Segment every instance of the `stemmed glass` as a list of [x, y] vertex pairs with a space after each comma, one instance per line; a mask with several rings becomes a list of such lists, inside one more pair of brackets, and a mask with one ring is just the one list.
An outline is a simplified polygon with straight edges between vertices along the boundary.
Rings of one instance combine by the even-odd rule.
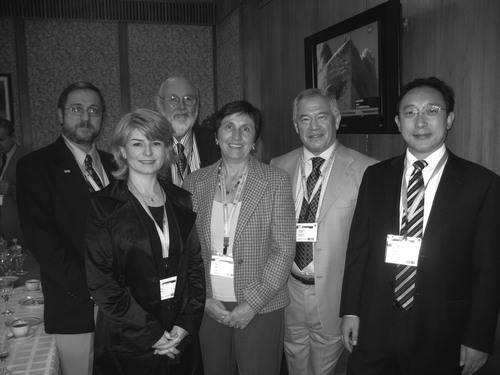
[[0, 314], [3, 315], [10, 315], [14, 314], [14, 312], [9, 310], [8, 307], [8, 302], [10, 297], [14, 292], [14, 281], [12, 280], [0, 279], [0, 296], [2, 296], [5, 302], [5, 311]]
[[24, 275], [28, 273], [28, 271], [26, 271], [23, 269], [24, 265], [24, 262], [27, 256], [28, 256], [26, 250], [22, 249], [16, 256], [16, 261], [17, 259], [16, 265], [16, 269], [15, 274], [18, 275]]
[[8, 273], [10, 269], [10, 257], [8, 253], [9, 252], [0, 252], [0, 266], [1, 274], [2, 276], [6, 276]]
[[2, 341], [4, 342], [0, 342], [0, 360], [2, 363], [2, 369], [0, 373], [0, 374], [4, 375], [8, 375], [12, 373], [11, 372], [7, 370], [6, 366], [5, 361], [9, 354], [10, 343], [6, 341]]

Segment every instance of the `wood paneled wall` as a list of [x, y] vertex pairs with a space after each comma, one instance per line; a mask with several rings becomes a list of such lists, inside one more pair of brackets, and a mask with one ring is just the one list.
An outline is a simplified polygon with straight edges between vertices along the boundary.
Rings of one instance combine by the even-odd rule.
[[[404, 18], [409, 19], [409, 30], [403, 34], [403, 83], [418, 77], [436, 76], [447, 81], [456, 91], [456, 120], [446, 143], [451, 150], [460, 156], [478, 163], [500, 174], [500, 117], [496, 111], [500, 98], [500, 50], [498, 41], [500, 36], [500, 1], [496, 0], [401, 0]], [[257, 22], [245, 28], [243, 34], [258, 35], [260, 71], [245, 66], [246, 79], [260, 82], [260, 97], [256, 97], [254, 84], [251, 91], [243, 94], [262, 108], [265, 120], [261, 149], [262, 160], [266, 162], [301, 145], [293, 127], [291, 116], [293, 98], [305, 87], [304, 38], [325, 28], [382, 3], [380, 0], [261, 0], [258, 7], [245, 10], [244, 17], [251, 16], [248, 11], [258, 12]], [[405, 147], [400, 135], [340, 135], [340, 139], [346, 145], [381, 160], [397, 155], [404, 151]]]

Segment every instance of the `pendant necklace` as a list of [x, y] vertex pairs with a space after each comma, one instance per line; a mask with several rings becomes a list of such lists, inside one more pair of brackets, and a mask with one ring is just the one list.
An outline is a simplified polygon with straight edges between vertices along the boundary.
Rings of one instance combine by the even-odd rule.
[[[231, 193], [238, 187], [242, 180], [243, 176], [243, 174], [242, 174], [237, 182], [232, 188], [232, 189], [228, 191], [228, 190], [225, 191], [227, 196], [228, 195]], [[218, 170], [218, 178], [219, 182], [218, 184], [221, 191], [222, 193], [222, 187], [220, 181], [220, 176], [221, 172], [222, 164], [220, 164]]]
[[141, 193], [141, 194], [143, 197], [144, 198], [150, 200], [152, 202], [154, 202], [154, 198], [156, 197], [158, 193], [156, 193], [151, 197], [146, 196]]

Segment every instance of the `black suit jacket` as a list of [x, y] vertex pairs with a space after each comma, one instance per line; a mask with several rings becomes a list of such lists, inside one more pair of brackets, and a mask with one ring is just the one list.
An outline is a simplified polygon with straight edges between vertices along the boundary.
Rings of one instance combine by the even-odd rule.
[[[422, 241], [417, 273], [414, 303], [412, 311], [411, 342], [412, 367], [422, 372], [450, 374], [458, 370], [460, 344], [485, 352], [492, 352], [495, 330], [500, 304], [500, 238], [498, 234], [500, 218], [500, 178], [489, 170], [460, 158], [449, 152], [449, 158], [446, 164], [438, 187]], [[398, 234], [400, 194], [405, 154], [369, 167], [365, 173], [361, 186], [350, 232], [342, 294], [340, 315], [356, 315], [360, 317], [358, 344], [360, 349], [379, 350], [384, 344], [388, 334], [393, 306], [396, 265], [385, 263], [386, 234]]]
[[[46, 333], [71, 334], [85, 333], [94, 331], [93, 304], [88, 291], [85, 273], [83, 242], [85, 223], [89, 200], [89, 188], [71, 151], [60, 136], [55, 142], [20, 159], [17, 168], [17, 192], [19, 212], [22, 229], [29, 249], [40, 265], [41, 277], [45, 300], [44, 311]], [[101, 161], [110, 181], [114, 179], [110, 172], [114, 167], [112, 155], [99, 151]]]
[[215, 144], [215, 133], [209, 129], [194, 125], [193, 130], [195, 136], [200, 157], [201, 164], [200, 168], [206, 167], [214, 163], [219, 160], [221, 156], [220, 152], [220, 148]]

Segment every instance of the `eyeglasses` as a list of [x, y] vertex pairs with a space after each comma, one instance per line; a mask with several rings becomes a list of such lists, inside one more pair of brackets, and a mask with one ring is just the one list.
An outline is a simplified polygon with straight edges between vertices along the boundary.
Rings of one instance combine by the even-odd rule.
[[99, 108], [91, 107], [87, 109], [85, 109], [82, 107], [77, 106], [73, 106], [68, 108], [66, 107], [63, 109], [69, 110], [69, 113], [74, 116], [83, 116], [84, 112], [87, 112], [90, 117], [97, 117], [101, 116], [102, 112], [103, 111]]
[[[171, 95], [167, 97], [166, 98], [159, 95], [156, 95], [160, 98], [166, 101], [168, 105], [172, 108], [176, 108], [180, 103], [181, 98], [180, 98], [176, 95]], [[187, 95], [182, 98], [182, 100], [185, 106], [191, 107], [197, 104], [197, 98], [189, 95]]]
[[418, 108], [412, 107], [405, 108], [404, 110], [399, 112], [402, 116], [403, 118], [408, 119], [413, 119], [420, 113], [424, 114], [427, 117], [435, 117], [439, 115], [440, 110], [446, 110], [446, 108], [438, 107], [440, 106], [430, 105], [426, 105], [419, 110]]

